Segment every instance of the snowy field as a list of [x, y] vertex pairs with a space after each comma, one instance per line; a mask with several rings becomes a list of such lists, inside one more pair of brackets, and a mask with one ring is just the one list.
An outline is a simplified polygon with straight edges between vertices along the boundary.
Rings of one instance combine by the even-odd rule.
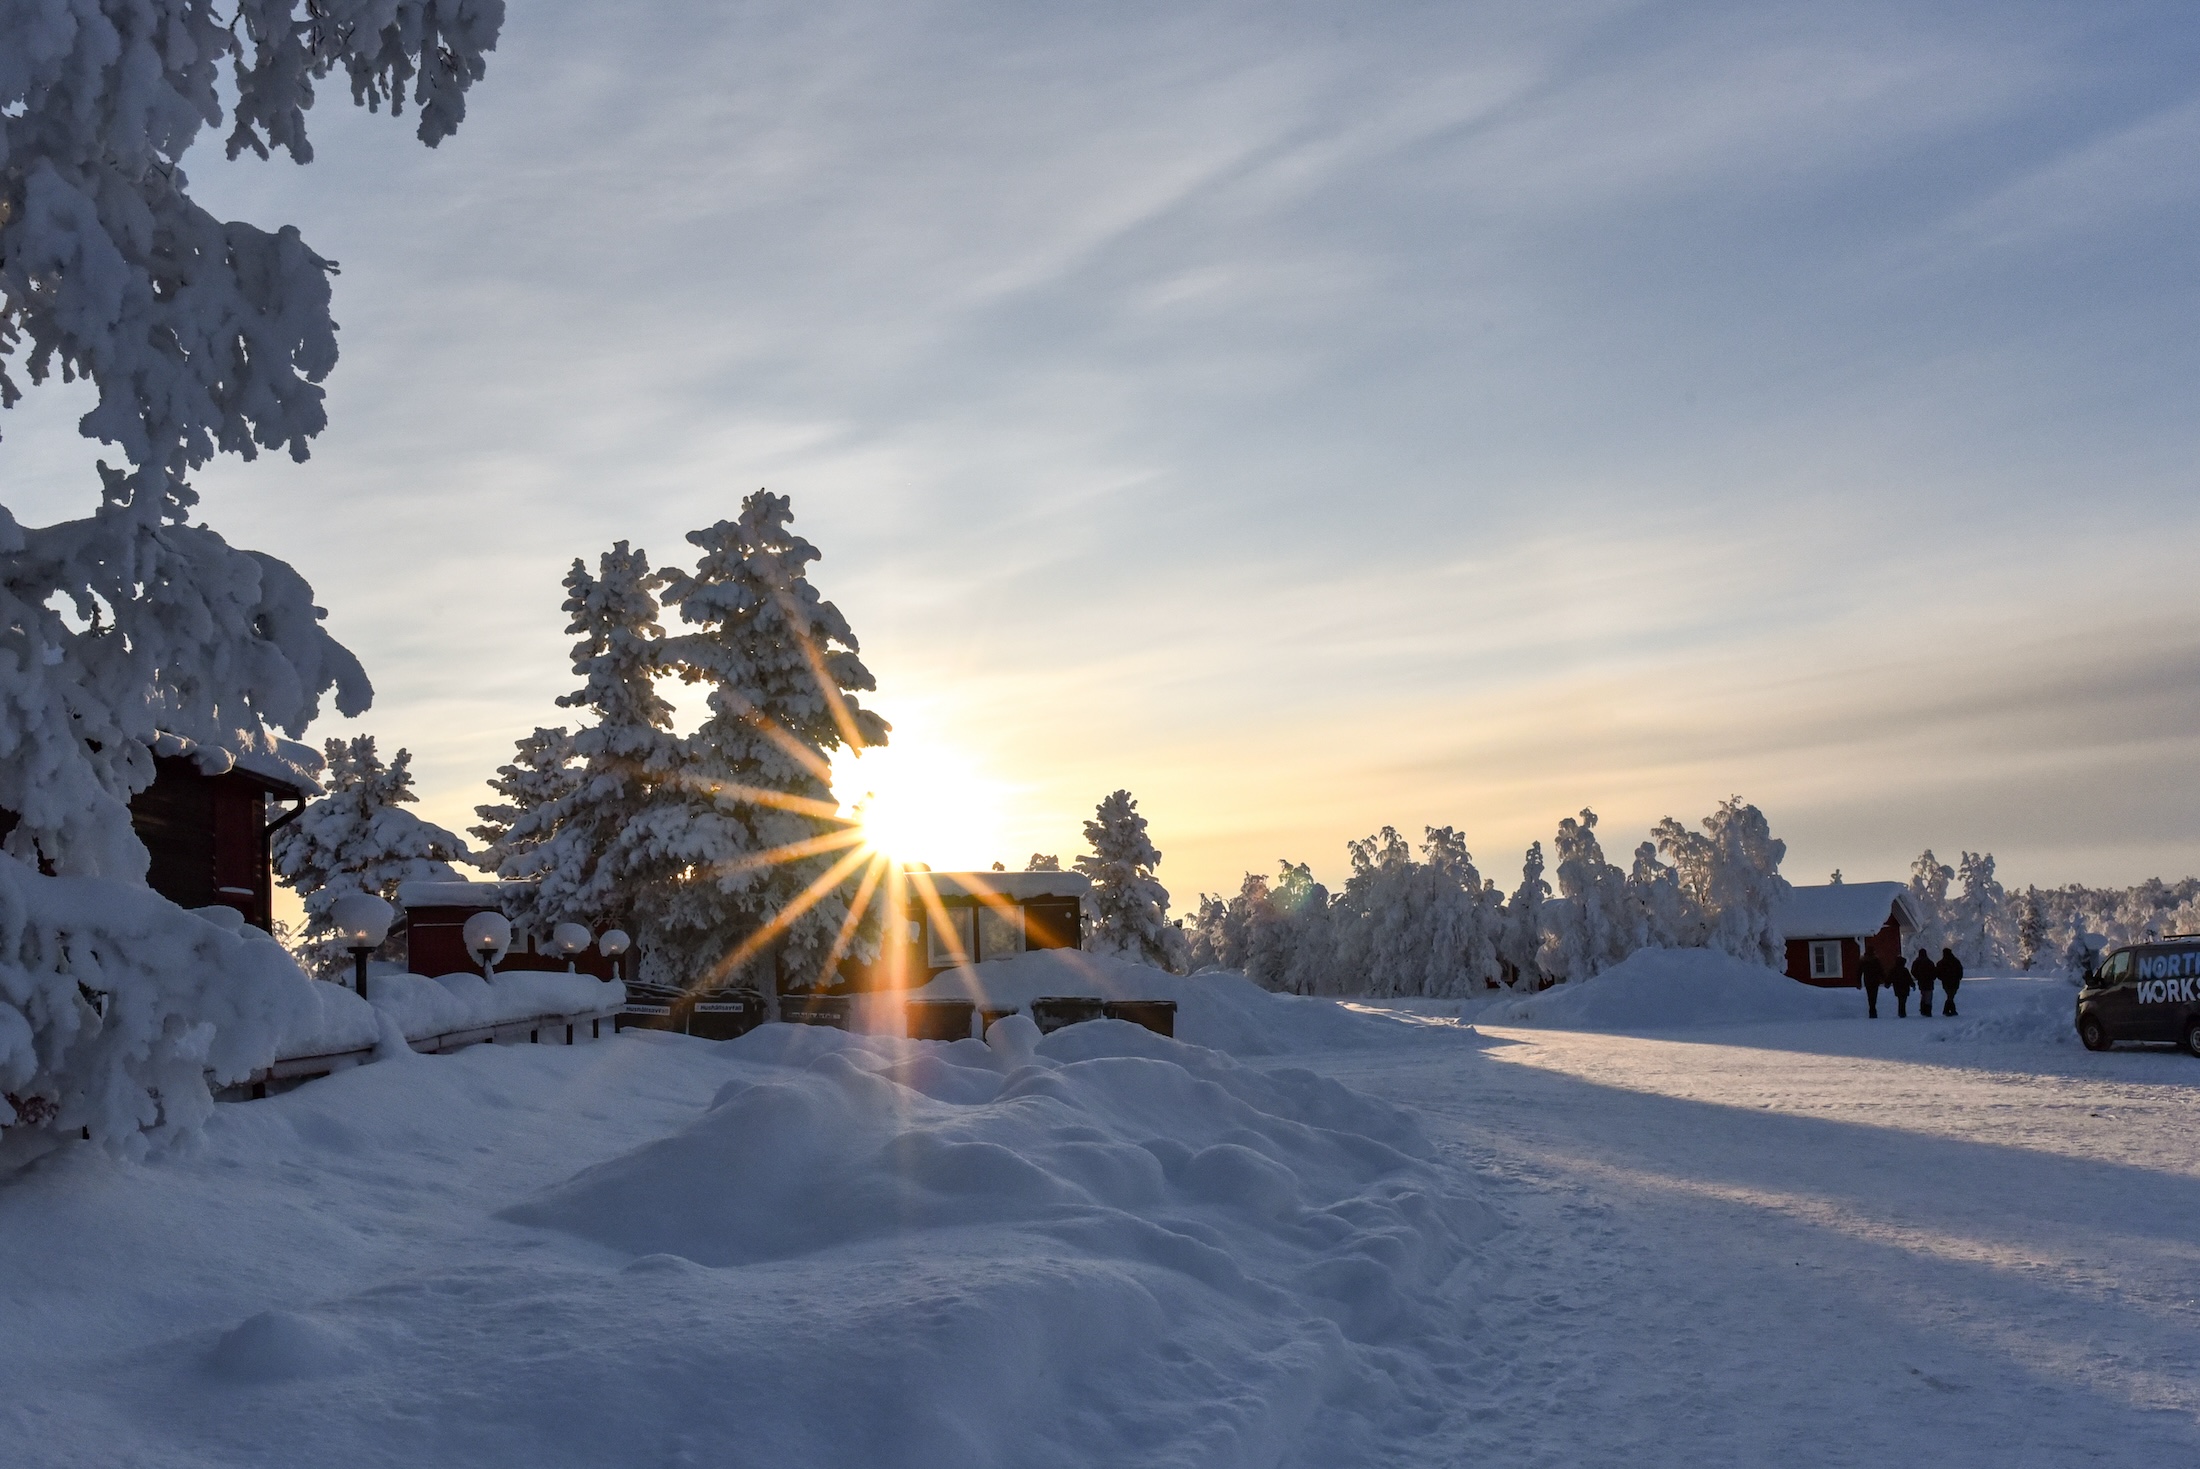
[[1967, 981], [1960, 1020], [1865, 1020], [1783, 980], [1697, 974], [1720, 1001], [1660, 1028], [1629, 1007], [1686, 978], [1666, 957], [1462, 1025], [1455, 1002], [1333, 1004], [1265, 996], [1227, 975], [1156, 983], [1202, 985], [1181, 1045], [1111, 1021], [1039, 1037], [1021, 1022], [951, 1047], [773, 1026], [725, 1046], [663, 1035], [386, 1060], [265, 1101], [226, 1106], [186, 1154], [142, 1165], [74, 1147], [1, 1184], [0, 1462], [9, 1465], [744, 1465], [2165, 1464], [2200, 1455], [2200, 1063], [2170, 1051], [2088, 1054], [2067, 1038], [2068, 987], [2023, 978]]

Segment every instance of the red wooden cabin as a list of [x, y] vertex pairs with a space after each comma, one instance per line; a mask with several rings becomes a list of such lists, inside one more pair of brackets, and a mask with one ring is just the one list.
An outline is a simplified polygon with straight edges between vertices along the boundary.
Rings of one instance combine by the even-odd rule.
[[1786, 974], [1799, 981], [1823, 987], [1858, 987], [1861, 982], [1861, 961], [1866, 950], [1876, 953], [1883, 965], [1902, 957], [1919, 925], [1906, 885], [1898, 882], [1866, 882], [1794, 887], [1779, 916], [1786, 943]]

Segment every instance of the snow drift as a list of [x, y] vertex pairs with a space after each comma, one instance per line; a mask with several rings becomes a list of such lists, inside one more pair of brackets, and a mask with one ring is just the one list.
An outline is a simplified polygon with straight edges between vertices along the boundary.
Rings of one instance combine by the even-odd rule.
[[1864, 1013], [1864, 1001], [1859, 991], [1810, 987], [1768, 967], [1708, 949], [1650, 949], [1637, 952], [1595, 977], [1559, 985], [1531, 996], [1503, 999], [1481, 1011], [1475, 1019], [1491, 1025], [1532, 1025], [1612, 1031], [1661, 1031], [1719, 1025], [1856, 1016]]
[[[1300, 1070], [1262, 1071], [1117, 1021], [1083, 1023], [1045, 1038], [1022, 1017], [1000, 1022], [992, 1042], [923, 1043], [772, 1025], [717, 1049], [736, 1073], [692, 1123], [506, 1210], [504, 1218], [580, 1237], [610, 1250], [633, 1286], [604, 1329], [612, 1342], [677, 1296], [714, 1329], [680, 1345], [669, 1378], [744, 1385], [738, 1399], [683, 1403], [705, 1437], [722, 1427], [757, 1464], [1270, 1463], [1305, 1453], [1295, 1441], [1322, 1408], [1341, 1463], [1373, 1419], [1438, 1386], [1394, 1367], [1392, 1348], [1444, 1335], [1439, 1289], [1493, 1224], [1484, 1208], [1440, 1181], [1412, 1115]], [[609, 1343], [580, 1351], [621, 1397], [667, 1390]], [[797, 1307], [784, 1294], [795, 1279], [814, 1297]]]

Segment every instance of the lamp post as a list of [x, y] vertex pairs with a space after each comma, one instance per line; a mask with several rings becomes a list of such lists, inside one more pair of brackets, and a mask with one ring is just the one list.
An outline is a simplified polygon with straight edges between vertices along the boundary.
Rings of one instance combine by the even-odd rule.
[[605, 932], [597, 941], [598, 948], [611, 962], [614, 980], [623, 978], [620, 960], [631, 946], [631, 940], [623, 930], [613, 929]]
[[512, 941], [512, 927], [508, 918], [494, 910], [483, 910], [472, 915], [466, 920], [462, 932], [467, 951], [477, 957], [482, 966], [485, 981], [494, 979], [494, 964], [509, 948]]
[[339, 897], [331, 906], [330, 917], [341, 938], [355, 959], [355, 990], [363, 1000], [368, 995], [368, 958], [385, 940], [395, 916], [393, 906], [377, 895], [365, 892], [352, 892]]
[[552, 933], [552, 944], [559, 954], [568, 959], [568, 973], [577, 973], [577, 956], [592, 946], [594, 939], [588, 928], [578, 923], [566, 922], [555, 926]]

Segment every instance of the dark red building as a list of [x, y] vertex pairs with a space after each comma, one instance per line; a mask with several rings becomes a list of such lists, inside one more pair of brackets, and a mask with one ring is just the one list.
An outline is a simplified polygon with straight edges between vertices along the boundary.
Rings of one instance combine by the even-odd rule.
[[[482, 911], [505, 912], [505, 901], [528, 884], [513, 882], [421, 881], [402, 883], [399, 888], [400, 916], [392, 930], [391, 943], [411, 973], [428, 976], [480, 971], [479, 958], [467, 951], [462, 930], [468, 919]], [[549, 933], [529, 933], [515, 925], [512, 949], [495, 963], [499, 971], [566, 971], [569, 959], [552, 951]], [[615, 978], [613, 962], [593, 946], [571, 962], [578, 971], [602, 979]], [[631, 949], [623, 962], [631, 966], [636, 956]]]
[[1794, 887], [1779, 916], [1786, 943], [1786, 974], [1802, 982], [1823, 987], [1855, 987], [1861, 983], [1861, 961], [1868, 948], [1886, 965], [1903, 956], [1918, 924], [1906, 885], [1898, 882], [1865, 882]]

